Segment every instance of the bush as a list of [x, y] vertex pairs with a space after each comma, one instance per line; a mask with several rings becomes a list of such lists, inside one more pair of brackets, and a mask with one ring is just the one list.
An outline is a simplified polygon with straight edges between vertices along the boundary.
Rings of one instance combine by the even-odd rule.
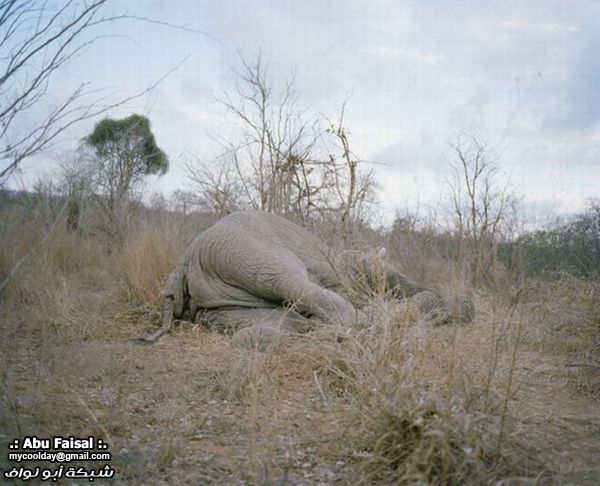
[[600, 200], [590, 200], [586, 211], [576, 216], [571, 220], [548, 229], [540, 230], [522, 235], [516, 242], [504, 244], [500, 251], [500, 257], [513, 273], [519, 272], [531, 276], [540, 276], [555, 278], [562, 273], [594, 280], [600, 280]]

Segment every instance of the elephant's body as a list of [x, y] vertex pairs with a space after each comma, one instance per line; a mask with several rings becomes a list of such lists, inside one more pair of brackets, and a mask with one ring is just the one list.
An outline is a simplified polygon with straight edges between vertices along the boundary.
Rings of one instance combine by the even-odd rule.
[[409, 297], [427, 289], [403, 275], [381, 259], [375, 259], [363, 253], [334, 250], [307, 230], [280, 216], [258, 211], [240, 211], [226, 216], [198, 235], [188, 248], [181, 262], [171, 275], [163, 293], [165, 304], [162, 329], [148, 340], [154, 340], [168, 328], [173, 317], [180, 318], [187, 312], [192, 319], [198, 319], [220, 329], [239, 329], [257, 325], [303, 332], [309, 329], [315, 322], [334, 323], [350, 326], [361, 315], [357, 302], [351, 302], [342, 289], [348, 281], [364, 280], [381, 283], [398, 297]]

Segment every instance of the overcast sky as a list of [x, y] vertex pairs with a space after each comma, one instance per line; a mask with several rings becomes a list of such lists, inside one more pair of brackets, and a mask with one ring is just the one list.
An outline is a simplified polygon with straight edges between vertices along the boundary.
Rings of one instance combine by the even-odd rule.
[[[143, 89], [183, 59], [188, 59], [147, 97], [114, 113], [114, 117], [142, 111], [150, 118], [158, 143], [171, 159], [171, 171], [150, 186], [167, 192], [187, 186], [181, 164], [183, 155], [191, 153], [207, 158], [218, 150], [207, 134], [227, 131], [230, 121], [214, 97], [223, 91], [234, 90], [240, 52], [249, 57], [261, 50], [275, 86], [281, 85], [294, 70], [303, 105], [333, 117], [343, 101], [349, 97], [346, 121], [355, 153], [363, 159], [377, 162], [384, 211], [391, 215], [396, 207], [427, 205], [439, 200], [451, 153], [447, 144], [463, 131], [486, 140], [529, 211], [566, 213], [582, 209], [586, 197], [600, 197], [600, 2], [596, 0], [431, 1], [337, 0], [302, 1], [198, 0], [120, 0], [108, 5], [105, 13], [128, 13], [204, 31], [205, 35], [132, 20], [115, 23], [107, 33], [116, 35], [99, 41], [82, 56], [69, 64], [51, 86], [58, 97], [80, 82], [92, 81], [94, 86], [127, 95]], [[81, 125], [46, 156], [56, 161], [74, 141], [90, 132], [91, 125]], [[43, 172], [39, 164], [30, 163], [24, 177], [26, 181]]]

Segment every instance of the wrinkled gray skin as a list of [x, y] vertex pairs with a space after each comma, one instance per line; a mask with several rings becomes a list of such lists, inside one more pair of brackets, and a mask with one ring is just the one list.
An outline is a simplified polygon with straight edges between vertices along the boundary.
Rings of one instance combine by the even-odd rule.
[[233, 339], [243, 345], [254, 345], [277, 334], [305, 332], [320, 324], [338, 324], [349, 326], [366, 317], [359, 309], [360, 302], [344, 289], [349, 284], [362, 283], [389, 291], [399, 299], [412, 297], [418, 294], [422, 297], [420, 305], [425, 314], [444, 308], [443, 316], [452, 314], [465, 322], [473, 318], [473, 305], [469, 298], [460, 299], [458, 311], [453, 311], [439, 295], [401, 274], [381, 258], [354, 251], [335, 251], [305, 229], [277, 215], [256, 211], [240, 211], [226, 216], [198, 235], [188, 248], [180, 263], [170, 276], [163, 293], [163, 326], [156, 332], [142, 341], [152, 343], [169, 329], [173, 320], [185, 316], [222, 331], [240, 332]]

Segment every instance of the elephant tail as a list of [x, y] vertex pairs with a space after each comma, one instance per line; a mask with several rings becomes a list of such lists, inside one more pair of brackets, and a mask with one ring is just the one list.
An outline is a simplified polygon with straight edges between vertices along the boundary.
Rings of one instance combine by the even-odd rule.
[[183, 263], [176, 268], [170, 275], [166, 286], [162, 294], [163, 298], [162, 313], [162, 323], [161, 328], [149, 336], [139, 338], [135, 341], [142, 344], [152, 344], [158, 340], [162, 335], [169, 331], [172, 326], [174, 318], [179, 318], [183, 315], [186, 298], [185, 291], [186, 290], [185, 279], [187, 267], [187, 263]]
[[152, 344], [158, 340], [162, 335], [169, 331], [172, 325], [173, 320], [174, 302], [173, 298], [169, 297], [165, 297], [163, 302], [162, 319], [162, 327], [152, 334], [146, 337], [141, 337], [136, 340], [141, 344]]

